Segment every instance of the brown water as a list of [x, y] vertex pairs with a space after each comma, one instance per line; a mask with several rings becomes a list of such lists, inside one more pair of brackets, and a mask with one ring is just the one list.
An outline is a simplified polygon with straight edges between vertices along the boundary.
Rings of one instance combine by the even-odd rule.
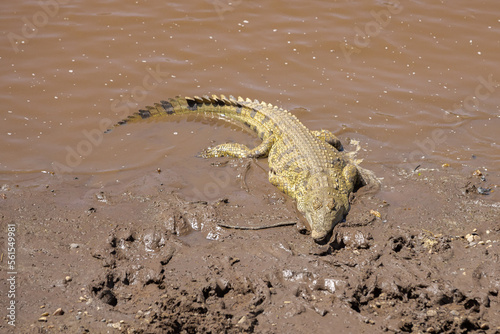
[[[434, 332], [493, 331], [500, 328], [499, 218], [500, 186], [500, 65], [500, 6], [497, 1], [314, 1], [260, 2], [244, 0], [166, 1], [153, 0], [115, 1], [26, 0], [1, 2], [0, 39], [0, 222], [16, 226], [18, 332], [107, 332], [112, 324], [152, 332], [165, 332], [165, 326], [181, 323], [186, 331], [238, 332], [255, 325], [255, 332], [328, 332], [335, 327], [351, 333], [392, 332]], [[382, 190], [375, 196], [357, 191], [345, 223], [337, 225], [330, 244], [321, 247], [291, 226], [253, 232], [222, 228], [219, 223], [237, 226], [267, 226], [274, 223], [305, 220], [292, 203], [267, 181], [266, 160], [196, 158], [196, 154], [210, 144], [236, 141], [252, 146], [260, 142], [256, 137], [220, 120], [174, 117], [171, 122], [130, 124], [102, 134], [111, 125], [144, 106], [175, 95], [231, 94], [262, 100], [290, 110], [312, 129], [325, 128], [337, 133], [349, 151], [348, 138], [360, 141], [362, 164], [382, 179]], [[7, 233], [0, 233], [2, 269], [6, 268], [12, 240], [7, 251]], [[115, 308], [99, 291], [106, 286], [119, 298]], [[13, 284], [0, 276], [1, 301]], [[487, 182], [469, 175], [478, 168], [485, 174]], [[490, 197], [477, 194], [480, 187], [493, 187]], [[64, 316], [52, 316], [57, 307], [64, 309]], [[185, 303], [202, 292], [206, 297]], [[51, 315], [43, 321], [38, 320], [47, 311]], [[420, 166], [418, 173], [404, 174]], [[0, 330], [11, 328], [3, 321]]]
[[119, 179], [155, 172], [157, 168], [170, 172], [169, 182], [181, 189], [210, 169], [210, 164], [194, 157], [196, 153], [212, 142], [241, 141], [254, 146], [258, 141], [254, 137], [217, 121], [194, 122], [182, 119], [167, 123], [129, 125], [102, 136], [103, 129], [141, 107], [175, 95], [232, 94], [277, 104], [292, 111], [309, 127], [330, 129], [344, 139], [351, 138], [359, 140], [363, 149], [358, 156], [381, 177], [388, 177], [386, 168], [411, 170], [417, 166], [434, 167], [447, 163], [460, 172], [468, 172], [481, 167], [498, 176], [500, 156], [500, 65], [500, 7], [496, 1], [428, 1], [396, 2], [310, 1], [266, 2], [215, 0], [187, 2], [143, 1], [97, 1], [77, 2], [59, 0], [2, 2], [0, 55], [1, 74], [0, 179], [7, 180], [18, 174], [33, 173], [33, 181], [42, 172], [94, 174], [94, 186], [102, 186]]

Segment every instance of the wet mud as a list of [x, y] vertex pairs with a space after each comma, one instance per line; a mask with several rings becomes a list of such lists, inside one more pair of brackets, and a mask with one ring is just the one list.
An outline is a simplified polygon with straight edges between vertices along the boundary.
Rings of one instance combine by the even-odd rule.
[[[302, 226], [303, 218], [296, 212], [294, 203], [270, 185], [254, 162], [221, 160], [217, 168], [227, 168], [230, 180], [238, 186], [220, 198], [209, 201], [186, 199], [178, 189], [164, 185], [168, 175], [152, 169], [132, 183], [90, 188], [92, 177], [87, 175], [45, 175], [37, 178], [37, 186], [25, 175], [18, 175], [16, 182], [2, 186], [2, 222], [16, 224], [18, 240], [18, 262], [17, 331], [31, 333], [285, 333], [328, 332], [335, 327], [346, 333], [378, 332], [401, 333], [500, 333], [499, 207], [494, 179], [487, 175], [461, 175], [451, 168], [419, 169], [412, 171], [386, 169], [381, 189], [375, 193], [359, 190], [354, 196], [351, 210], [345, 221], [337, 225], [329, 244], [317, 246]], [[217, 225], [260, 226], [293, 221], [300, 227], [286, 226], [260, 230], [225, 229]], [[488, 196], [477, 190], [488, 186], [493, 190]], [[244, 171], [250, 173], [243, 183], [239, 178]], [[3, 320], [0, 331], [12, 329]]]

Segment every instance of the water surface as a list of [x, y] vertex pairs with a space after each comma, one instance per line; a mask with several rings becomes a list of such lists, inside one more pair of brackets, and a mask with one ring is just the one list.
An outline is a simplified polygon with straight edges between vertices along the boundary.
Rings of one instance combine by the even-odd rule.
[[259, 142], [252, 136], [216, 121], [195, 122], [181, 119], [168, 123], [134, 124], [102, 136], [103, 129], [139, 108], [174, 95], [233, 94], [277, 104], [292, 111], [311, 129], [330, 129], [344, 140], [351, 138], [361, 141], [364, 163], [382, 177], [391, 170], [411, 170], [417, 166], [439, 167], [446, 162], [456, 171], [469, 173], [478, 168], [496, 174], [500, 171], [499, 119], [500, 83], [500, 8], [495, 1], [440, 1], [368, 1], [290, 1], [286, 2], [218, 1], [172, 2], [156, 1], [93, 1], [79, 2], [50, 0], [2, 3], [0, 58], [1, 81], [0, 172], [4, 181], [19, 174], [49, 172], [58, 174], [85, 173], [96, 175], [101, 185], [115, 181], [120, 170], [136, 175], [161, 168], [189, 176], [208, 166], [194, 155], [206, 145], [234, 140], [254, 145]]

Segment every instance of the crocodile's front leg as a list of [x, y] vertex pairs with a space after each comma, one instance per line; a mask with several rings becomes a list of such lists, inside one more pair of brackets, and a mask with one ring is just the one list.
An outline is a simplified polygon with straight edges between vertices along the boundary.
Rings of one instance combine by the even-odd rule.
[[269, 170], [269, 180], [271, 184], [272, 184], [285, 194], [295, 199], [296, 197], [296, 188], [294, 180], [292, 180], [284, 176], [276, 174], [271, 170], [270, 172]]
[[269, 151], [274, 143], [275, 136], [269, 136], [264, 139], [260, 145], [252, 149], [242, 144], [236, 143], [228, 143], [215, 146], [216, 147], [209, 148], [201, 152], [199, 156], [204, 158], [217, 157], [221, 157], [226, 156], [238, 158], [253, 158], [264, 157], [268, 155]]
[[315, 130], [311, 131], [315, 136], [321, 140], [322, 140], [335, 147], [338, 151], [342, 151], [343, 147], [339, 139], [331, 132], [327, 130], [323, 130], [319, 131]]

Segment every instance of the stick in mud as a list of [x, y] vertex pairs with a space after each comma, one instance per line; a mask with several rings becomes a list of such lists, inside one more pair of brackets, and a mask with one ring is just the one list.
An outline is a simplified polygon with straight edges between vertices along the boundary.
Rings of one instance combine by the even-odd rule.
[[257, 227], [249, 226], [235, 226], [223, 224], [217, 224], [217, 226], [230, 229], [250, 230], [257, 230], [273, 228], [278, 227], [287, 226], [291, 226], [296, 225], [296, 222], [281, 222], [276, 224], [261, 226], [255, 226]]

